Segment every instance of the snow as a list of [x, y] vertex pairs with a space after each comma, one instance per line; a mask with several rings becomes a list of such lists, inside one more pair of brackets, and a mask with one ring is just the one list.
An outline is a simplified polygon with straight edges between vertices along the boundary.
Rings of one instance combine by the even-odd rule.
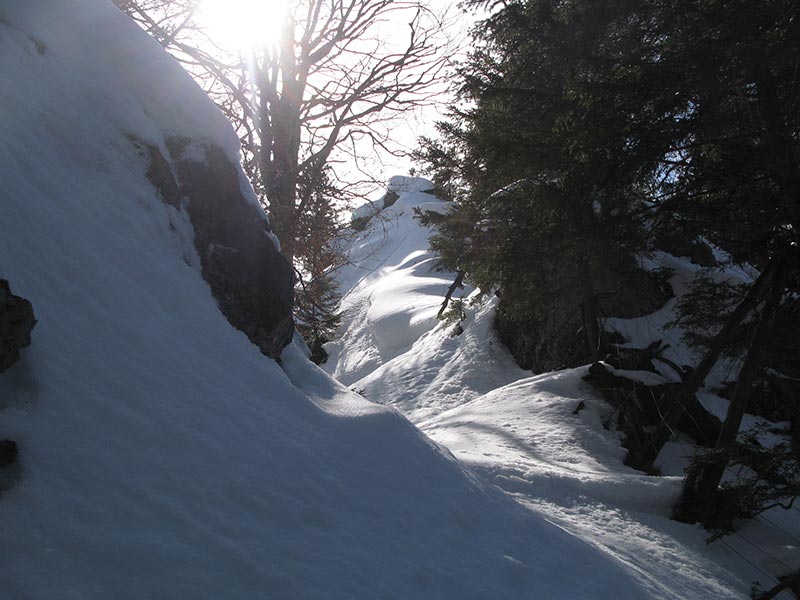
[[[612, 420], [612, 408], [582, 381], [587, 367], [533, 376], [519, 368], [497, 339], [492, 326], [497, 300], [469, 288], [453, 297], [464, 297], [466, 316], [458, 336], [453, 324], [434, 319], [453, 274], [439, 271], [433, 254], [427, 247], [428, 232], [409, 216], [408, 206], [447, 211], [447, 204], [409, 192], [390, 208], [375, 212], [369, 227], [355, 238], [350, 251], [350, 265], [340, 273], [343, 319], [337, 338], [325, 346], [331, 354], [323, 368], [368, 399], [397, 408], [437, 443], [445, 447], [482, 480], [497, 486], [535, 515], [561, 527], [624, 569], [628, 581], [617, 584], [616, 593], [631, 592], [636, 598], [748, 598], [754, 581], [766, 590], [777, 582], [776, 577], [800, 566], [800, 520], [775, 508], [751, 523], [740, 534], [708, 546], [704, 529], [670, 521], [671, 509], [680, 492], [683, 469], [695, 447], [680, 437], [668, 443], [658, 459], [665, 476], [655, 478], [622, 465], [625, 454], [618, 434], [604, 425]], [[675, 299], [657, 312], [640, 319], [609, 319], [606, 325], [628, 337], [630, 346], [644, 347], [661, 338], [672, 345], [664, 355], [679, 364], [691, 364], [696, 357], [681, 343], [681, 330], [664, 328], [674, 317]], [[699, 268], [683, 258], [661, 255], [643, 261], [649, 269], [669, 265], [675, 270], [672, 283], [678, 294], [683, 293]], [[639, 371], [613, 371], [642, 383], [657, 384], [676, 379], [671, 369], [664, 368], [661, 375]], [[706, 390], [700, 398], [707, 405], [726, 401]], [[747, 279], [753, 274], [726, 271], [719, 276]], [[562, 572], [581, 561], [577, 555]], [[759, 421], [747, 415], [746, 427]], [[597, 589], [587, 597], [604, 597]], [[726, 374], [716, 371], [717, 383]]]
[[377, 214], [380, 210], [379, 206], [373, 202], [368, 202], [356, 208], [352, 213], [351, 217], [351, 221], [355, 221], [361, 219], [370, 218]]
[[[624, 452], [615, 436], [604, 429], [602, 424], [611, 409], [601, 400], [596, 399], [580, 380], [587, 370], [580, 369], [524, 379], [496, 390], [464, 406], [448, 411], [420, 424], [421, 428], [490, 480], [536, 511], [595, 545], [627, 566], [653, 598], [723, 598], [737, 595], [724, 569], [711, 563], [699, 550], [705, 545], [698, 534], [694, 544], [678, 544], [665, 529], [673, 525], [665, 518], [680, 491], [680, 478], [657, 479], [621, 466]], [[582, 400], [586, 406], [576, 416], [573, 412]]]
[[[642, 259], [641, 266], [646, 269], [667, 268], [673, 270], [669, 282], [673, 289], [675, 296], [666, 302], [660, 309], [646, 316], [631, 319], [607, 318], [604, 323], [606, 329], [617, 332], [629, 341], [625, 345], [640, 348], [644, 348], [655, 342], [662, 341], [668, 346], [661, 355], [680, 366], [697, 364], [700, 356], [682, 342], [684, 330], [675, 324], [678, 298], [688, 291], [695, 277], [702, 272], [713, 277], [719, 281], [728, 281], [732, 283], [747, 283], [752, 281], [752, 274], [745, 273], [741, 268], [729, 267], [722, 269], [709, 269], [693, 264], [688, 257], [678, 257], [662, 252], [657, 252], [653, 257]], [[714, 368], [706, 381], [706, 389], [716, 389], [722, 386], [724, 382], [735, 378], [738, 367], [736, 361], [723, 359]], [[670, 366], [656, 361], [655, 365], [664, 377], [672, 381], [680, 381], [678, 376]], [[721, 261], [728, 259], [720, 250], [714, 249], [716, 258]]]
[[[407, 176], [392, 176], [387, 183], [387, 191], [403, 195], [414, 195], [419, 192], [429, 192], [433, 190], [435, 186], [432, 182], [424, 178]], [[376, 201], [369, 201], [355, 209], [352, 213], [351, 220], [356, 221], [360, 219], [369, 219], [380, 213], [384, 205], [386, 194]]]
[[[19, 57], [17, 63], [8, 62], [3, 67], [5, 86], [0, 92], [6, 115], [25, 115], [60, 141], [77, 157], [84, 153], [83, 140], [72, 134], [79, 124], [87, 131], [97, 128], [114, 128], [117, 132], [156, 146], [168, 157], [165, 138], [179, 135], [196, 141], [190, 147], [194, 157], [204, 155], [207, 143], [214, 143], [235, 163], [239, 161], [239, 142], [229, 123], [205, 94], [197, 94], [198, 87], [177, 62], [163, 59], [163, 49], [155, 40], [141, 35], [141, 31], [124, 14], [98, 0], [75, 0], [68, 3], [51, 0], [34, 0], [1, 8], [0, 19], [4, 50]], [[69, 94], [69, 86], [80, 86], [80, 105], [64, 102], [63, 93]], [[118, 134], [113, 143], [109, 140], [106, 157], [115, 156], [121, 145], [131, 145]], [[28, 110], [19, 112], [15, 105], [37, 98], [38, 113]], [[243, 190], [247, 199], [258, 206], [258, 201], [242, 172]], [[92, 57], [88, 48], [103, 56]]]
[[[413, 215], [415, 207], [421, 210], [443, 210], [443, 203], [432, 195], [420, 192], [403, 193], [394, 205], [380, 212], [370, 223], [367, 230], [355, 241], [349, 255], [349, 265], [339, 273], [339, 280], [346, 289], [353, 289], [343, 307], [346, 314], [358, 314], [358, 320], [347, 327], [345, 337], [325, 347], [331, 356], [329, 365], [338, 364], [332, 373], [341, 382], [348, 385], [394, 356], [409, 348], [417, 339], [437, 322], [436, 315], [442, 302], [442, 297], [452, 281], [449, 274], [437, 273], [434, 256], [426, 250], [428, 233], [418, 227]], [[348, 348], [341, 361], [337, 359], [342, 348]]]
[[[199, 272], [187, 215], [163, 203], [146, 176], [147, 165], [129, 136], [163, 147], [165, 137], [176, 135], [219, 145], [235, 160], [235, 137], [202, 93], [159, 48], [112, 7], [96, 0], [34, 0], [0, 8], [0, 49], [4, 55], [0, 103], [12, 118], [0, 120], [3, 194], [0, 228], [0, 277], [10, 279], [12, 291], [32, 301], [38, 322], [22, 361], [0, 377], [0, 436], [18, 441], [21, 453], [12, 484], [0, 497], [0, 596], [15, 598], [652, 598], [651, 587], [611, 553], [526, 508], [467, 468], [392, 408], [372, 403], [339, 384], [308, 361], [300, 343], [287, 347], [281, 366], [265, 357], [224, 319]], [[338, 351], [346, 374], [386, 364], [421, 341], [428, 325], [447, 335], [435, 319], [436, 305], [450, 275], [432, 273], [423, 233], [410, 218], [411, 207], [442, 207], [436, 199], [416, 191], [401, 199], [383, 225], [410, 244], [391, 253], [364, 239], [360, 265], [349, 274], [371, 312], [366, 329], [355, 335], [357, 360], [342, 346]], [[483, 393], [478, 363], [462, 377], [474, 390], [460, 400]], [[374, 336], [397, 336], [378, 350], [365, 347]], [[379, 293], [381, 272], [393, 283], [388, 296]], [[497, 385], [520, 375], [510, 367], [498, 376]], [[488, 312], [470, 325], [487, 328]], [[410, 285], [417, 273], [426, 281], [421, 288]], [[497, 363], [511, 365], [498, 348]], [[444, 382], [434, 386], [444, 398]]]
[[389, 179], [388, 190], [401, 194], [412, 194], [418, 192], [429, 192], [434, 189], [434, 184], [429, 180], [421, 177], [407, 176], [401, 176], [393, 176]]

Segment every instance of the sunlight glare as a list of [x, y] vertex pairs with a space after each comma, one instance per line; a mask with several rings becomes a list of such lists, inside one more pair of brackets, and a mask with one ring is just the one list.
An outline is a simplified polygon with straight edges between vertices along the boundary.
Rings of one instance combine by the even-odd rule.
[[222, 48], [233, 52], [248, 51], [256, 47], [273, 42], [277, 38], [282, 20], [281, 13], [285, 10], [287, 0], [202, 0], [199, 13], [199, 17], [211, 39]]

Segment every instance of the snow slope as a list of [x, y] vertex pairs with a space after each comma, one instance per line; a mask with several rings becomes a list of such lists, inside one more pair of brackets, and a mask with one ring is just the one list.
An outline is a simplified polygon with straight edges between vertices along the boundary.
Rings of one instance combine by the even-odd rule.
[[[426, 195], [403, 193], [395, 205], [380, 212], [352, 246], [350, 267], [341, 274], [343, 320], [339, 338], [326, 346], [332, 352], [324, 368], [367, 398], [398, 408], [436, 442], [443, 445], [484, 480], [495, 484], [532, 512], [564, 528], [622, 567], [636, 586], [636, 598], [748, 598], [754, 581], [765, 590], [776, 583], [775, 574], [787, 573], [800, 565], [800, 519], [772, 511], [763, 518], [779, 523], [754, 522], [732, 537], [707, 547], [705, 530], [671, 521], [669, 515], [680, 490], [682, 469], [692, 448], [681, 440], [669, 443], [661, 459], [669, 475], [655, 478], [623, 466], [624, 451], [615, 432], [604, 428], [612, 409], [580, 380], [587, 368], [534, 376], [518, 368], [491, 329], [496, 299], [479, 300], [477, 293], [465, 289], [467, 307], [461, 335], [455, 335], [454, 324], [436, 321], [435, 314], [454, 274], [436, 271], [434, 255], [427, 249], [427, 233], [411, 218], [410, 206], [446, 211], [446, 205]], [[635, 346], [655, 340], [665, 321], [672, 319], [673, 302], [648, 319], [614, 321], [611, 326], [629, 336]], [[388, 306], [392, 308], [392, 324], [418, 318], [420, 325], [404, 337], [383, 319]], [[680, 332], [673, 330], [674, 360], [684, 363], [692, 361], [679, 344]], [[691, 268], [676, 259], [675, 285], [694, 275]], [[620, 581], [617, 589], [621, 594], [630, 583]], [[399, 297], [408, 304], [404, 313]]]
[[[431, 195], [417, 190], [432, 186], [423, 178], [418, 186], [402, 177], [402, 183], [413, 192], [401, 192], [397, 202], [373, 219], [368, 229], [353, 242], [347, 265], [337, 275], [345, 294], [341, 306], [343, 317], [340, 337], [325, 346], [330, 356], [323, 367], [339, 381], [372, 399], [390, 402], [413, 420], [431, 411], [440, 412], [444, 406], [459, 404], [525, 375], [505, 353], [488, 353], [476, 351], [480, 346], [499, 344], [492, 331], [493, 305], [468, 314], [464, 337], [454, 339], [448, 327], [439, 326], [436, 316], [455, 274], [440, 271], [428, 246], [429, 233], [414, 220], [414, 209], [445, 211], [447, 205]], [[469, 288], [455, 294], [454, 299], [470, 292]]]
[[[393, 409], [373, 404], [335, 383], [291, 346], [283, 353], [283, 368], [265, 357], [224, 319], [200, 274], [187, 215], [165, 204], [146, 176], [147, 165], [130, 140], [131, 134], [163, 148], [166, 134], [215, 142], [235, 156], [235, 136], [202, 93], [159, 48], [112, 7], [98, 0], [34, 0], [0, 5], [1, 105], [8, 118], [0, 119], [0, 277], [9, 279], [14, 292], [32, 301], [38, 323], [22, 361], [0, 377], [0, 437], [18, 441], [21, 458], [0, 496], [0, 598], [641, 598], [649, 589], [612, 557], [527, 510], [470, 473]], [[407, 347], [432, 321], [441, 284], [434, 276], [430, 293], [401, 292], [420, 300], [412, 313], [377, 305], [373, 317], [391, 332], [407, 321], [413, 333], [352, 364], [374, 365]]]

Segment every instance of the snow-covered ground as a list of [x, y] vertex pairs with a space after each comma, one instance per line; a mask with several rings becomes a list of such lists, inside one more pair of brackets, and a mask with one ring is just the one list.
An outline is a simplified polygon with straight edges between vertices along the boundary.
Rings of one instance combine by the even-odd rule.
[[[434, 255], [427, 249], [428, 234], [413, 218], [413, 208], [444, 211], [447, 205], [417, 189], [401, 195], [395, 205], [376, 214], [371, 224], [352, 244], [350, 265], [341, 271], [343, 321], [339, 337], [327, 346], [331, 356], [323, 367], [345, 384], [374, 401], [396, 407], [432, 439], [448, 449], [482, 479], [498, 486], [530, 511], [590, 545], [625, 571], [629, 581], [618, 583], [618, 593], [632, 592], [636, 598], [748, 598], [754, 582], [766, 590], [776, 583], [775, 575], [788, 573], [800, 565], [800, 514], [796, 511], [771, 511], [722, 541], [706, 545], [707, 531], [669, 520], [670, 510], [680, 491], [682, 468], [692, 447], [681, 439], [669, 443], [659, 458], [666, 476], [650, 477], [623, 465], [624, 452], [617, 434], [603, 426], [612, 409], [582, 381], [586, 367], [536, 376], [520, 369], [494, 335], [492, 323], [496, 299], [480, 299], [474, 290], [464, 290], [466, 317], [457, 336], [453, 324], [435, 319], [444, 294], [456, 274], [437, 271]], [[674, 300], [650, 317], [608, 323], [638, 345], [671, 336], [671, 358], [682, 365], [694, 360], [680, 344], [680, 330], [662, 328], [674, 315]], [[661, 261], [671, 260], [675, 273], [672, 282], [679, 294], [697, 269], [687, 261], [662, 255]], [[564, 573], [580, 565], [580, 555], [561, 567]], [[707, 392], [707, 403], [725, 401]], [[597, 591], [585, 597], [603, 597]], [[626, 589], [635, 580], [635, 590]]]
[[[281, 366], [264, 356], [223, 317], [200, 273], [187, 214], [165, 204], [146, 176], [147, 165], [130, 136], [163, 148], [165, 136], [178, 135], [214, 142], [236, 158], [236, 137], [201, 91], [163, 51], [110, 5], [98, 0], [31, 0], [0, 5], [0, 103], [6, 117], [0, 121], [0, 277], [10, 279], [12, 291], [32, 301], [38, 323], [21, 362], [0, 376], [0, 438], [17, 440], [21, 456], [0, 492], [0, 597], [12, 599], [79, 598], [639, 598], [657, 595], [656, 587], [592, 539], [572, 533], [556, 519], [527, 509], [465, 467], [392, 408], [369, 402], [343, 387], [305, 359], [299, 346], [287, 347]], [[375, 297], [361, 308], [371, 329], [353, 333], [352, 351], [340, 347], [338, 361], [353, 382], [381, 367], [388, 369], [384, 386], [422, 387], [423, 381], [390, 381], [392, 359], [426, 343], [433, 353], [447, 337], [434, 318], [446, 277], [428, 272], [424, 233], [400, 218], [386, 229], [407, 236], [390, 256], [384, 246], [364, 244], [361, 264], [391, 270], [404, 265], [389, 298]], [[498, 349], [482, 355], [464, 351], [464, 368], [430, 385], [431, 404], [461, 404], [523, 376]], [[682, 576], [713, 592], [726, 588], [727, 575], [702, 562], [698, 575]], [[466, 333], [436, 363], [441, 369], [471, 334]], [[489, 332], [485, 313], [467, 328]]]

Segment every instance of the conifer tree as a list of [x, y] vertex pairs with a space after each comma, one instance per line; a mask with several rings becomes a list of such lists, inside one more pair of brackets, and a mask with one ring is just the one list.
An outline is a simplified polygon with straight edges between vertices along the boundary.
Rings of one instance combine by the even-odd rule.
[[305, 251], [295, 257], [296, 279], [294, 311], [296, 326], [312, 352], [311, 359], [318, 363], [324, 362], [327, 357], [322, 345], [329, 340], [340, 323], [341, 317], [337, 310], [341, 297], [332, 273], [345, 262], [344, 253], [341, 246], [345, 241], [344, 227], [337, 218], [335, 206], [337, 191], [324, 172], [319, 178], [309, 181], [304, 180], [300, 182], [298, 193], [307, 207], [298, 221], [297, 230], [297, 242]]
[[[552, 342], [536, 351], [541, 359], [528, 365], [539, 371], [598, 357], [602, 345], [598, 297], [614, 294], [630, 278], [635, 266], [633, 257], [643, 246], [640, 194], [649, 183], [648, 170], [660, 156], [656, 148], [630, 142], [629, 107], [638, 102], [633, 85], [642, 79], [642, 69], [632, 68], [607, 72], [600, 68], [619, 54], [629, 57], [636, 53], [629, 40], [645, 36], [648, 24], [630, 17], [632, 2], [554, 4], [548, 1], [511, 2], [476, 28], [478, 46], [462, 70], [462, 95], [474, 108], [454, 112], [454, 119], [441, 127], [442, 141], [425, 141], [421, 156], [428, 161], [436, 183], [464, 191], [450, 224], [442, 226], [432, 242], [450, 268], [464, 269], [473, 282], [485, 288], [498, 284], [503, 298], [500, 320], [535, 322], [539, 340]], [[609, 32], [605, 39], [598, 32]]]
[[[759, 269], [761, 276], [728, 308], [724, 322], [710, 330], [702, 358], [665, 411], [665, 419], [638, 460], [643, 468], [651, 464], [719, 357], [739, 343], [742, 369], [717, 449], [734, 444], [755, 376], [763, 365], [771, 322], [783, 308], [789, 290], [796, 290], [798, 232], [800, 227], [800, 112], [797, 100], [797, 74], [800, 63], [800, 4], [787, 0], [767, 4], [738, 0], [613, 0], [609, 2], [528, 0], [505, 3], [476, 30], [477, 48], [461, 71], [463, 99], [469, 108], [455, 109], [438, 142], [427, 141], [423, 150], [435, 177], [464, 192], [454, 213], [440, 223], [434, 243], [448, 267], [461, 269], [479, 286], [498, 285], [504, 294], [500, 315], [565, 323], [563, 312], [582, 300], [584, 333], [590, 342], [601, 337], [588, 326], [606, 281], [623, 281], [634, 254], [649, 247], [652, 233], [702, 235], [729, 252], [735, 262]], [[700, 521], [712, 510], [727, 452], [718, 452], [719, 459], [691, 482], [675, 517]], [[753, 334], [745, 341], [737, 333], [746, 322]], [[546, 337], [559, 335], [553, 327], [539, 332]], [[699, 505], [707, 508], [698, 512], [685, 508]]]

